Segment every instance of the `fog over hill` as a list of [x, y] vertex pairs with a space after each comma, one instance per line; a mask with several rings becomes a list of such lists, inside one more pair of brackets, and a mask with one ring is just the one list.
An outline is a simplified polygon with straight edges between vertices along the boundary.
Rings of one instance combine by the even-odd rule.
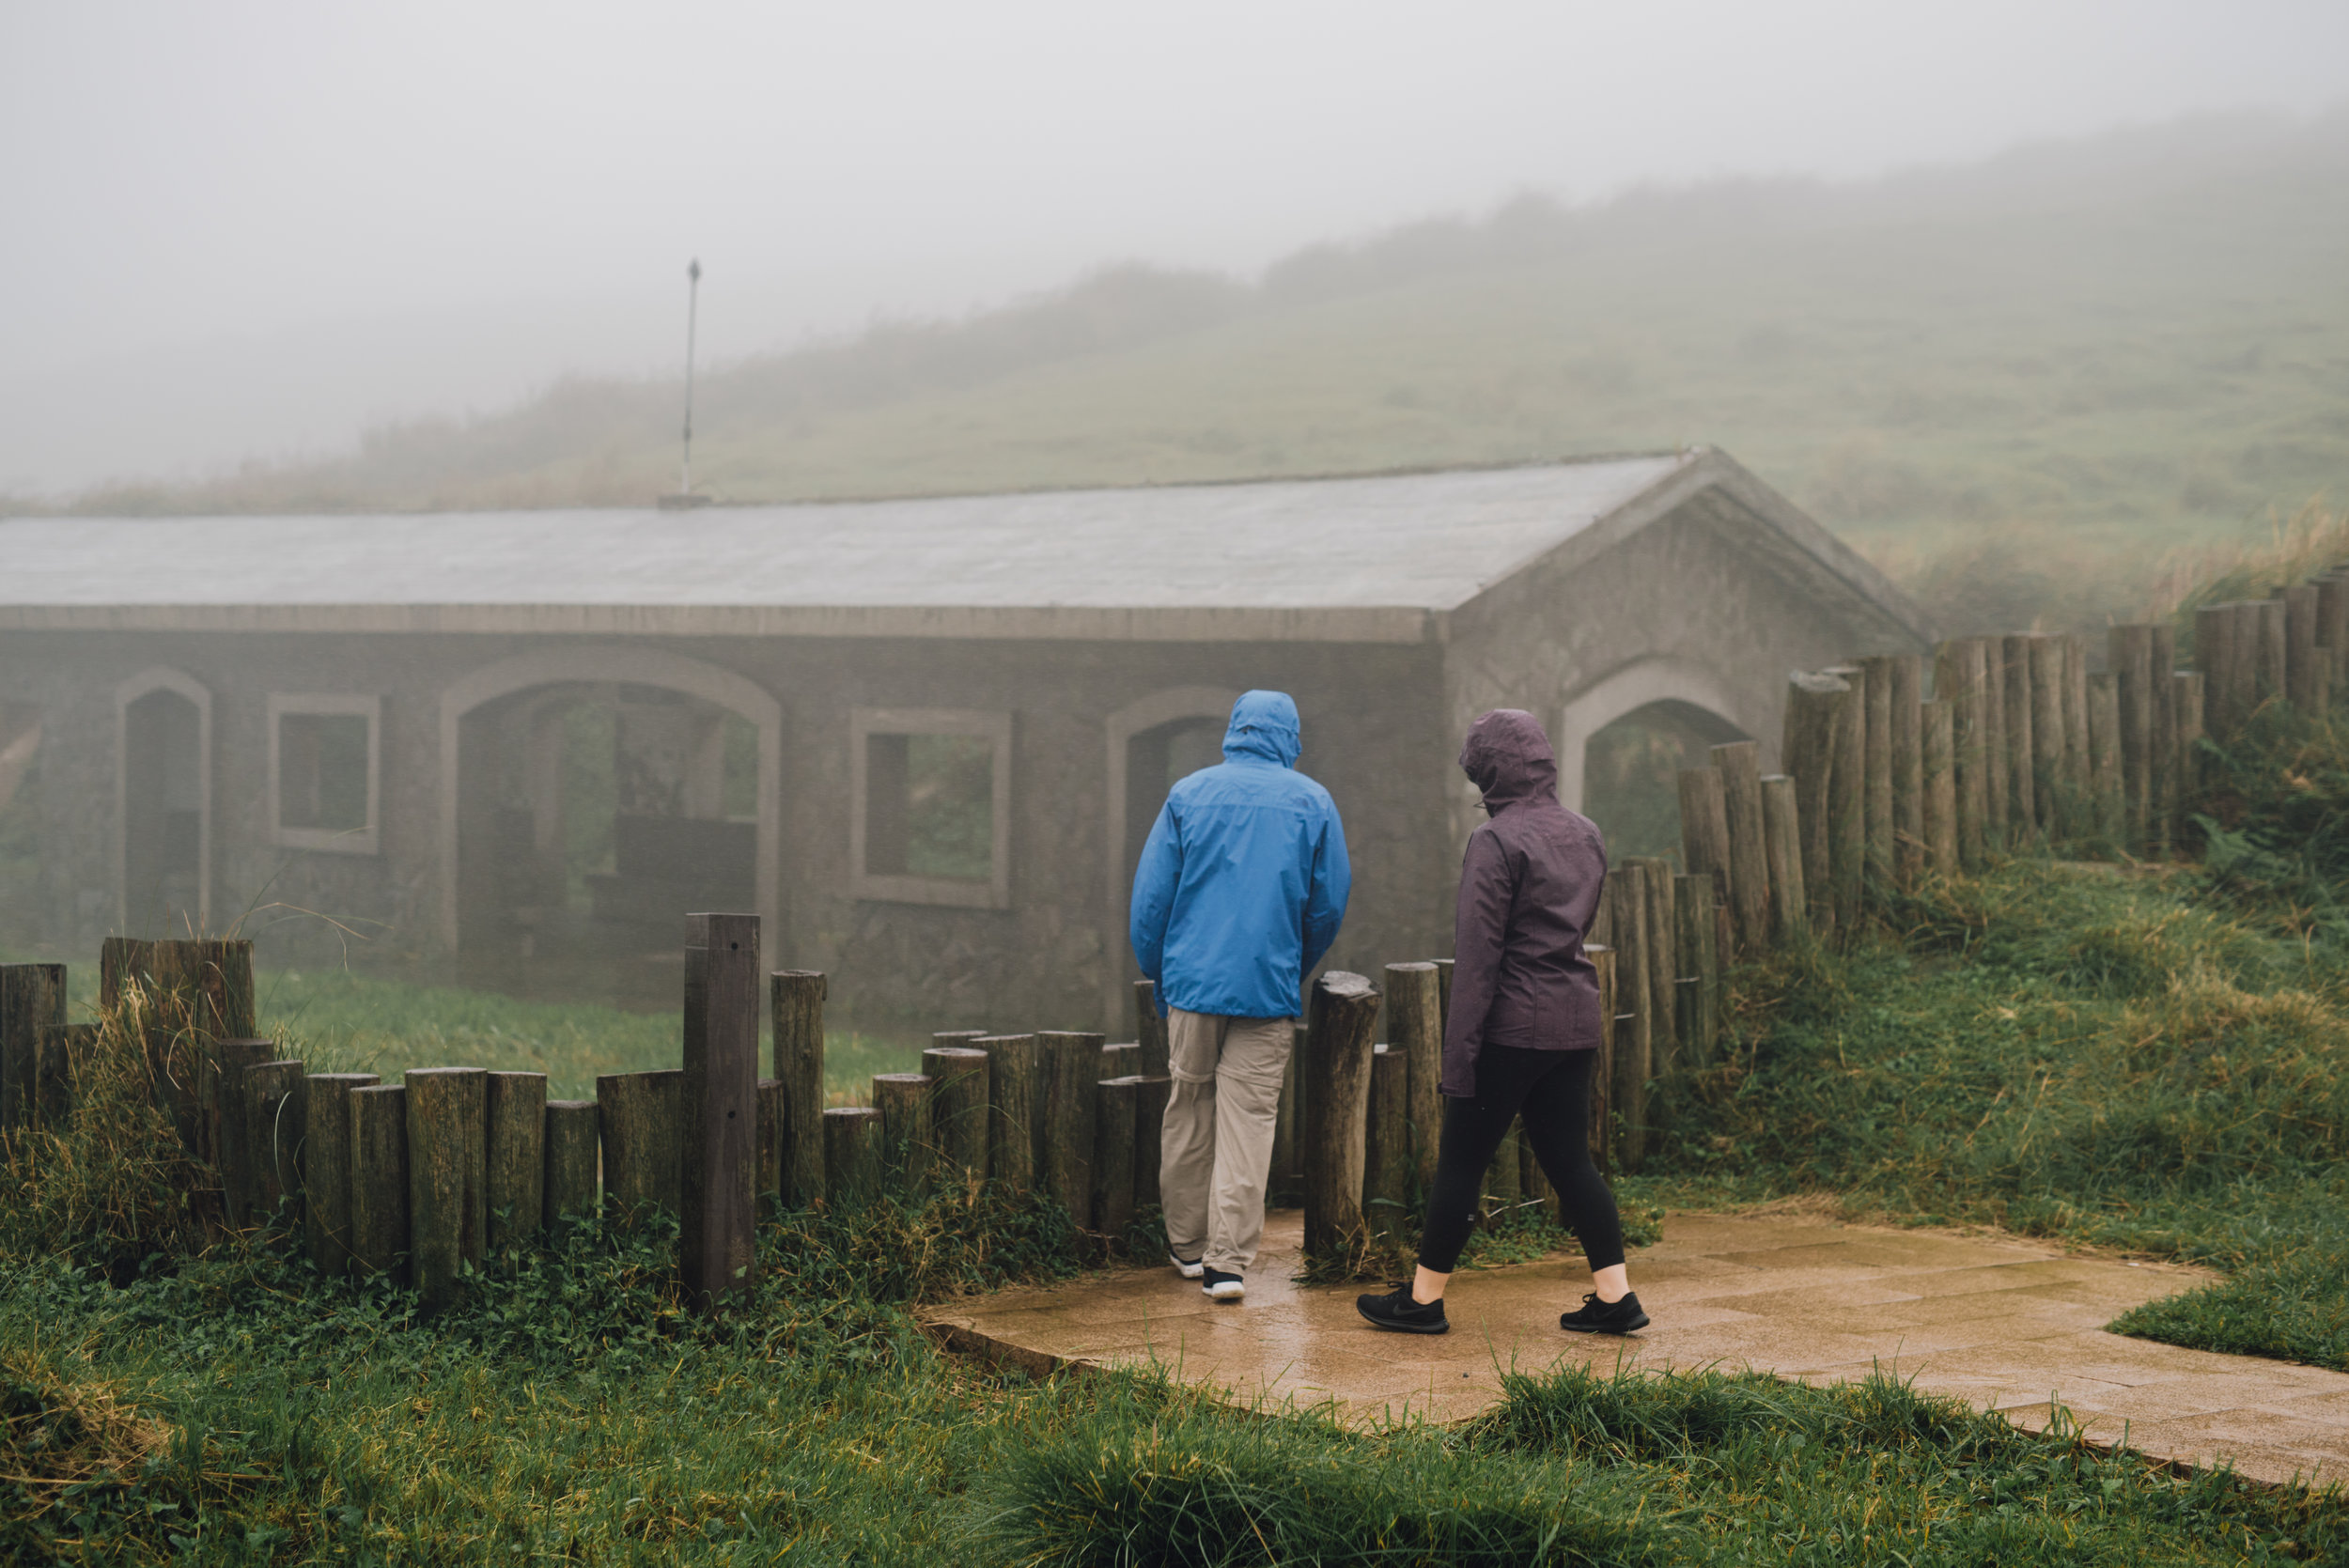
[[[1338, 473], [1706, 442], [1724, 446], [1895, 567], [2025, 527], [2085, 549], [2163, 547], [2233, 533], [2349, 475], [2349, 112], [2309, 122], [2249, 116], [2188, 119], [1862, 182], [1747, 179], [1644, 191], [1581, 208], [1528, 195], [1477, 218], [1440, 218], [1295, 253], [1251, 279], [1134, 263], [1106, 268], [1058, 290], [953, 319], [907, 319], [705, 371], [697, 397], [696, 481], [732, 501]], [[676, 482], [677, 380], [572, 377], [495, 414], [382, 424], [347, 453], [189, 484], [109, 483], [76, 500], [85, 512], [639, 505]]]

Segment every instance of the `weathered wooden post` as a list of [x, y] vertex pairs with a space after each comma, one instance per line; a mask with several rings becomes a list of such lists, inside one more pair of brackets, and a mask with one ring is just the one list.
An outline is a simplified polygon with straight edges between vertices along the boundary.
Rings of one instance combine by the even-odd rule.
[[2064, 752], [2066, 737], [2062, 706], [2063, 658], [2061, 640], [2051, 634], [2032, 633], [2024, 640], [2030, 695], [2032, 751], [2031, 774], [2036, 826], [2039, 837], [2051, 843], [2063, 837], [2062, 789], [2068, 763]]
[[1650, 1005], [1648, 1038], [1650, 1077], [1658, 1079], [1676, 1069], [1679, 1048], [1675, 1003], [1677, 923], [1672, 869], [1669, 862], [1653, 857], [1626, 857], [1621, 864], [1645, 880], [1642, 898], [1644, 925], [1639, 949], [1648, 970], [1644, 994]]
[[2153, 719], [2151, 778], [2148, 795], [2148, 848], [2166, 857], [2176, 841], [2179, 825], [2180, 784], [2176, 762], [2179, 753], [2176, 666], [2176, 626], [2164, 620], [2152, 625], [2150, 668]]
[[1923, 841], [1923, 864], [1939, 876], [1953, 876], [1960, 870], [1960, 810], [1954, 762], [1956, 752], [1954, 712], [1952, 703], [1937, 699], [1920, 705], [1921, 830]]
[[32, 1126], [39, 1104], [40, 1041], [44, 1032], [67, 1023], [67, 967], [61, 963], [0, 964], [0, 1129]]
[[[1134, 1170], [1135, 1191], [1134, 1202], [1139, 1211], [1161, 1206], [1162, 1142], [1163, 1122], [1172, 1089], [1172, 1079], [1143, 1077], [1137, 1085]], [[1283, 1195], [1283, 1175], [1276, 1170], [1268, 1180], [1268, 1202], [1278, 1203]], [[1293, 1186], [1293, 1172], [1285, 1185]]]
[[218, 1160], [214, 1138], [222, 1129], [210, 1079], [219, 1068], [211, 1048], [218, 1040], [257, 1038], [250, 940], [194, 939], [153, 942], [148, 950], [149, 1008], [147, 1017], [148, 1067], [162, 1103], [170, 1107], [184, 1141], [199, 1159]]
[[245, 1119], [244, 1145], [248, 1153], [251, 1175], [249, 1224], [268, 1225], [277, 1217], [282, 1201], [301, 1190], [295, 1162], [303, 1119], [299, 1094], [303, 1079], [303, 1064], [299, 1059], [279, 1059], [246, 1067], [241, 1098]]
[[2077, 838], [2095, 833], [2096, 804], [2090, 779], [2091, 768], [2087, 710], [2087, 650], [2081, 637], [2067, 633], [2061, 637], [2062, 673], [2061, 715], [2065, 738], [2061, 798], [2066, 814], [2066, 833]]
[[1096, 1140], [1091, 1163], [1093, 1228], [1111, 1238], [1122, 1237], [1134, 1220], [1136, 1178], [1135, 1162], [1139, 1088], [1143, 1079], [1136, 1074], [1097, 1080], [1096, 1087]]
[[1922, 706], [1922, 660], [1913, 655], [1883, 656], [1890, 680], [1892, 811], [1895, 875], [1905, 883], [1912, 880], [1929, 859], [1924, 819]]
[[770, 1200], [780, 1201], [783, 1190], [783, 1158], [786, 1095], [782, 1079], [763, 1077], [756, 1081], [756, 1122], [754, 1199], [762, 1204]]
[[933, 1128], [933, 1094], [937, 1081], [925, 1073], [875, 1074], [871, 1080], [872, 1105], [880, 1113], [886, 1173], [906, 1194], [918, 1195], [927, 1190], [935, 1136]]
[[1963, 870], [1977, 871], [1983, 862], [1987, 831], [1987, 763], [1984, 694], [1986, 683], [1983, 643], [1979, 637], [1946, 640], [1937, 650], [1935, 694], [1951, 711], [1952, 787], [1958, 862]]
[[2336, 688], [2349, 682], [2349, 575], [2336, 569], [2312, 580], [2317, 595], [2317, 622], [2316, 640], [2320, 648], [2330, 657], [2331, 684]]
[[1760, 779], [1765, 828], [1765, 843], [1771, 895], [1773, 942], [1781, 947], [1802, 938], [1809, 928], [1797, 781], [1783, 773]]
[[2233, 733], [2238, 719], [2232, 705], [2235, 644], [2232, 606], [2206, 605], [2196, 608], [2194, 622], [2194, 650], [2196, 665], [2205, 679], [2205, 722], [2213, 738], [2224, 743]]
[[1714, 884], [1708, 903], [1716, 905], [1731, 903], [1733, 870], [1730, 851], [1726, 804], [1721, 777], [1716, 768], [1680, 769], [1677, 784], [1683, 861], [1688, 872], [1706, 874]]
[[1441, 1011], [1442, 971], [1431, 961], [1389, 964], [1384, 967], [1386, 1039], [1404, 1061], [1411, 1159], [1417, 1186], [1423, 1191], [1432, 1184], [1441, 1121], [1440, 1073], [1445, 1019]]
[[828, 1202], [836, 1210], [845, 1213], [858, 1211], [873, 1203], [883, 1190], [885, 1170], [884, 1133], [879, 1110], [872, 1108], [846, 1107], [824, 1109], [821, 1118], [825, 1165], [829, 1184]]
[[241, 1230], [259, 1222], [257, 1163], [249, 1146], [246, 1070], [276, 1058], [275, 1042], [263, 1039], [224, 1039], [209, 1042], [204, 1059], [211, 1063], [208, 1143], [216, 1151], [212, 1161], [221, 1181], [222, 1212], [229, 1228]]
[[2289, 699], [2289, 637], [2285, 603], [2278, 598], [2256, 602], [2258, 700], [2262, 702]]
[[2096, 833], [2115, 843], [2125, 844], [2127, 817], [2121, 737], [2122, 723], [2118, 671], [2108, 671], [2091, 675], [2088, 694], [2091, 789], [2097, 805]]
[[1365, 1167], [1363, 1197], [1365, 1221], [1375, 1234], [1392, 1234], [1408, 1222], [1409, 1196], [1418, 1176], [1410, 1135], [1410, 1063], [1408, 1055], [1390, 1042], [1375, 1044], [1365, 1114]]
[[826, 1192], [825, 1155], [826, 1140], [820, 1114], [825, 1106], [823, 1011], [828, 986], [821, 971], [777, 970], [770, 977], [774, 1077], [783, 1083], [782, 1176], [784, 1202], [790, 1207], [808, 1207]]
[[2040, 837], [2036, 785], [2036, 741], [2030, 668], [2031, 633], [2008, 633], [2000, 638], [2000, 681], [2005, 728], [2010, 843], [2025, 846]]
[[2115, 680], [2119, 726], [2120, 769], [2123, 799], [2123, 846], [2132, 854], [2143, 854], [2151, 838], [2150, 823], [2153, 807], [2153, 758], [2155, 728], [2153, 686], [2156, 675], [2153, 660], [2151, 629], [2143, 625], [2116, 625], [2108, 629], [2108, 665]]
[[1137, 1018], [1137, 1041], [1141, 1052], [1137, 1071], [1144, 1078], [1168, 1076], [1170, 1061], [1166, 1018], [1160, 1016], [1158, 1007], [1157, 988], [1153, 981], [1137, 981], [1134, 986]]
[[1864, 677], [1862, 722], [1862, 809], [1867, 875], [1880, 882], [1890, 880], [1895, 870], [1893, 670], [1894, 655], [1866, 656], [1857, 660]]
[[2201, 760], [2200, 747], [2204, 736], [2208, 684], [2201, 672], [2178, 672], [2174, 677], [2178, 731], [2176, 753], [2177, 783], [2177, 806], [2173, 818], [2172, 840], [2175, 844], [2182, 830], [2187, 801], [2200, 790]]
[[404, 1076], [408, 1126], [410, 1252], [414, 1286], [428, 1311], [450, 1301], [461, 1265], [481, 1262], [486, 1234], [486, 1072], [474, 1066], [411, 1069]]
[[677, 1215], [681, 1205], [681, 1124], [684, 1108], [683, 1070], [669, 1069], [597, 1077], [598, 1119], [602, 1156], [602, 1181], [608, 1217], [618, 1225], [642, 1225], [658, 1210]]
[[1982, 706], [1985, 851], [2004, 851], [2014, 839], [2014, 812], [2006, 696], [2007, 691], [2003, 639], [1994, 635], [1980, 639], [1984, 663]]
[[304, 1238], [314, 1267], [331, 1278], [350, 1273], [352, 1265], [351, 1204], [352, 1201], [351, 1093], [379, 1084], [377, 1074], [312, 1074], [308, 1078], [303, 1097], [303, 1164]]
[[1604, 895], [1610, 908], [1609, 927], [1613, 950], [1618, 1016], [1610, 1101], [1616, 1114], [1616, 1152], [1624, 1170], [1636, 1170], [1644, 1156], [1647, 1088], [1653, 1058], [1653, 1022], [1657, 1007], [1650, 989], [1652, 970], [1647, 948], [1649, 939], [1648, 879], [1643, 872], [1627, 864], [1608, 872]]
[[922, 1052], [922, 1070], [934, 1083], [931, 1103], [932, 1132], [943, 1169], [942, 1181], [955, 1186], [986, 1179], [988, 1173], [989, 1055], [977, 1046], [939, 1044]]
[[552, 1233], [563, 1222], [594, 1215], [598, 1206], [599, 1132], [599, 1102], [591, 1100], [550, 1100], [546, 1102], [544, 1133], [543, 1224]]
[[1327, 970], [1314, 981], [1309, 997], [1305, 1062], [1307, 1129], [1301, 1151], [1305, 1167], [1304, 1243], [1309, 1258], [1343, 1255], [1362, 1234], [1366, 1124], [1374, 1040], [1381, 993], [1365, 977], [1343, 970]]
[[754, 913], [696, 912], [687, 915], [679, 1126], [680, 1280], [690, 1299], [707, 1312], [724, 1295], [748, 1291], [755, 1263], [755, 1188], [756, 1088], [759, 1031], [760, 920]]
[[410, 1243], [409, 1203], [411, 1181], [408, 1156], [406, 1090], [404, 1084], [353, 1087], [349, 1093], [350, 1169], [350, 1267], [360, 1275], [393, 1274], [399, 1282], [407, 1281]]
[[993, 1110], [988, 1127], [988, 1167], [991, 1177], [1014, 1194], [1023, 1196], [1035, 1189], [1038, 1177], [1036, 1153], [1043, 1099], [1042, 1059], [1034, 1034], [987, 1036], [972, 1043], [989, 1057], [989, 1092]]
[[152, 943], [147, 940], [119, 937], [108, 937], [101, 939], [100, 954], [100, 983], [99, 1004], [101, 1011], [111, 1013], [119, 1006], [126, 981], [144, 988], [152, 986]]
[[80, 1082], [98, 1044], [101, 1026], [94, 1022], [54, 1025], [41, 1032], [34, 1110], [37, 1124], [61, 1129], [72, 1111], [75, 1085]]
[[1063, 1205], [1080, 1229], [1090, 1226], [1091, 1164], [1097, 1120], [1097, 1097], [1103, 1036], [1094, 1032], [1037, 1032], [1036, 1040], [1046, 1077], [1039, 1172], [1041, 1190]]
[[1762, 808], [1758, 741], [1742, 741], [1713, 746], [1709, 754], [1720, 778], [1731, 869], [1729, 889], [1736, 954], [1750, 958], [1769, 948], [1771, 891]]
[[1588, 1133], [1591, 1155], [1603, 1172], [1614, 1169], [1613, 1044], [1618, 1034], [1620, 1004], [1617, 996], [1615, 954], [1610, 945], [1589, 943], [1583, 950], [1595, 968], [1600, 997], [1601, 1040], [1590, 1070], [1591, 1124]]
[[1834, 817], [1831, 794], [1840, 731], [1848, 725], [1853, 694], [1850, 684], [1835, 674], [1796, 672], [1790, 678], [1781, 751], [1787, 774], [1795, 781], [1800, 838], [1801, 880], [1808, 893], [1808, 924], [1823, 937], [1833, 934], [1837, 914], [1831, 862]]
[[1687, 1066], [1700, 1069], [1712, 1066], [1719, 1039], [1720, 1002], [1717, 927], [1705, 904], [1711, 890], [1710, 879], [1700, 875], [1675, 877], [1676, 964], [1674, 993], [1677, 1004], [1676, 1032]]
[[2306, 583], [2277, 589], [2274, 597], [2281, 604], [2285, 625], [2285, 678], [2282, 694], [2298, 711], [2313, 715], [2323, 711], [2318, 693], [2317, 636], [2317, 589]]
[[1864, 740], [1866, 674], [1855, 666], [1842, 665], [1822, 672], [1843, 678], [1851, 691], [1832, 708], [1830, 775], [1828, 792], [1828, 852], [1837, 935], [1847, 938], [1856, 932], [1862, 910], [1866, 866], [1865, 803], [1866, 780]]
[[544, 1220], [546, 1167], [547, 1077], [544, 1073], [497, 1071], [487, 1074], [485, 1092], [487, 1123], [485, 1158], [486, 1250], [493, 1256], [520, 1248], [541, 1229]]

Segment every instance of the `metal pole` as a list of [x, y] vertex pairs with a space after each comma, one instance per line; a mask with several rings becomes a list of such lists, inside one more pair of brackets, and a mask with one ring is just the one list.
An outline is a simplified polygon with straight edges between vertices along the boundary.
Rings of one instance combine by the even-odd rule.
[[691, 496], [691, 454], [694, 347], [698, 282], [702, 271], [695, 257], [689, 264], [689, 310], [680, 494]]

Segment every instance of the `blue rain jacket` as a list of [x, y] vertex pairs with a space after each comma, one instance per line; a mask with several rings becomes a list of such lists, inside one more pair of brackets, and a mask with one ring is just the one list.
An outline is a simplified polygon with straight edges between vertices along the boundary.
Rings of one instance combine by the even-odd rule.
[[1350, 889], [1350, 870], [1339, 815], [1326, 788], [1291, 768], [1300, 751], [1298, 709], [1285, 693], [1254, 690], [1237, 701], [1222, 747], [1225, 762], [1178, 781], [1155, 822], [1137, 868], [1130, 912], [1130, 941], [1143, 973], [1157, 983], [1159, 1004], [1200, 1014], [1261, 1018], [1295, 1017], [1303, 980], [1330, 946], [1342, 923]]

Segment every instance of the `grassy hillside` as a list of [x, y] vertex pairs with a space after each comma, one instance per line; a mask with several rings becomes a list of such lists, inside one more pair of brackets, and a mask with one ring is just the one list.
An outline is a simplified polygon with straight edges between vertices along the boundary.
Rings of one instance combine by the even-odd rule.
[[[2135, 589], [2163, 549], [2235, 534], [2349, 474], [2349, 115], [2307, 127], [2214, 119], [2022, 151], [1976, 166], [1848, 186], [1750, 182], [1634, 195], [1587, 210], [1526, 199], [1477, 223], [1439, 222], [1291, 257], [1253, 283], [1129, 267], [966, 322], [887, 326], [852, 342], [748, 361], [706, 380], [696, 469], [720, 494], [748, 500], [1208, 479], [1501, 460], [1703, 442], [1726, 447], [1883, 561], [1962, 601], [1979, 579], [2060, 620]], [[85, 499], [99, 510], [638, 504], [672, 484], [675, 386], [572, 381], [494, 418], [383, 429], [346, 458], [177, 490], [115, 486]], [[2129, 581], [2081, 586], [2079, 557], [2117, 559]]]

